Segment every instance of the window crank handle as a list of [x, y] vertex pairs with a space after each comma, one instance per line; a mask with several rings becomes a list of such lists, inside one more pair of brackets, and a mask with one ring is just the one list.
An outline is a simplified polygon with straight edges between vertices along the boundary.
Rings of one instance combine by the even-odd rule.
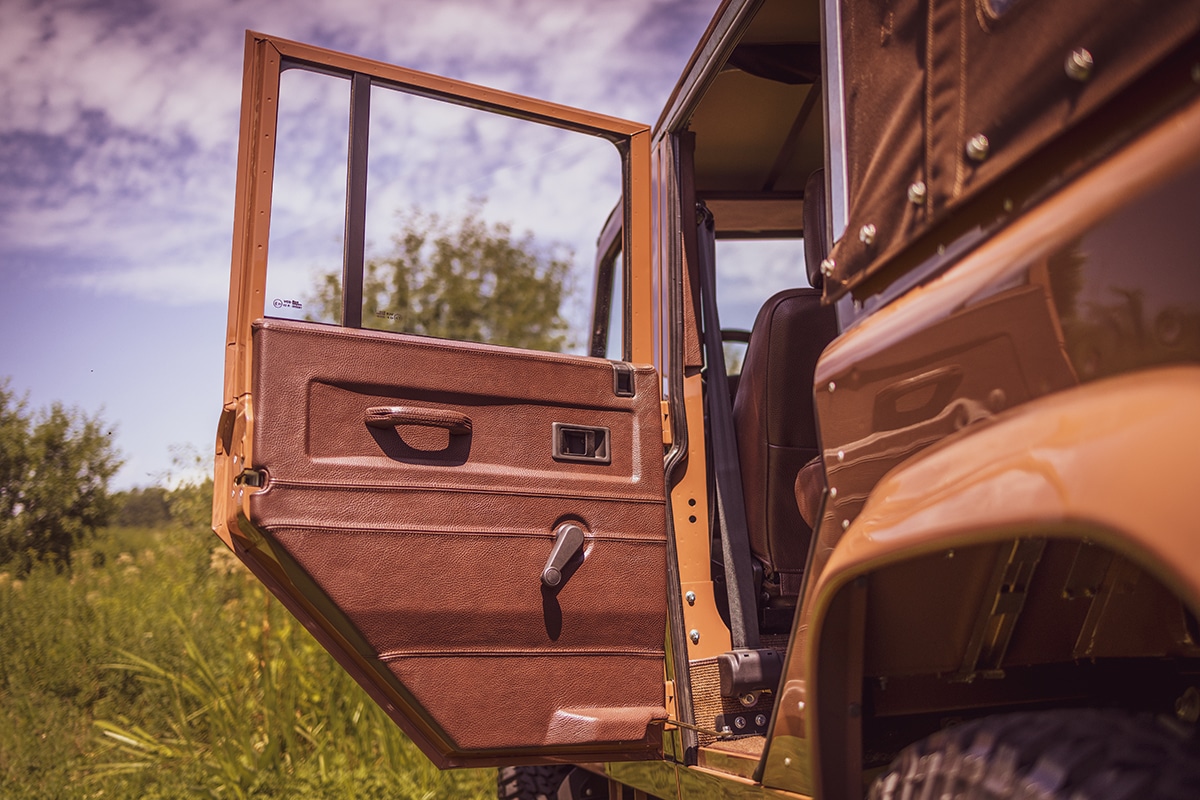
[[549, 557], [541, 574], [542, 583], [547, 587], [553, 589], [558, 587], [563, 582], [563, 572], [567, 565], [580, 549], [584, 541], [584, 532], [579, 525], [565, 521], [556, 530], [556, 539]]

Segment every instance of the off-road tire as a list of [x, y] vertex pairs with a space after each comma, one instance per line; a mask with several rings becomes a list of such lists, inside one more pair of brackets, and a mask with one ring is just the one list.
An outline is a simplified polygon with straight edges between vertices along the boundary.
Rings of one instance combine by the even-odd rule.
[[1007, 714], [979, 719], [943, 730], [906, 748], [870, 786], [869, 800], [905, 800], [921, 798], [976, 798], [984, 800], [1193, 800], [1200, 797], [1200, 749], [1193, 729], [1170, 720], [1111, 711], [1086, 709]]
[[559, 787], [574, 767], [568, 765], [506, 767], [498, 769], [498, 800], [556, 800]]

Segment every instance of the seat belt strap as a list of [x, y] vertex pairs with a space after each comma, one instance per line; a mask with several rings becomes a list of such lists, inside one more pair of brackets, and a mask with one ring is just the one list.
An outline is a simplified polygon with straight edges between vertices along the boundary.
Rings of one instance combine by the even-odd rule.
[[732, 643], [735, 649], [758, 649], [760, 638], [752, 565], [736, 439], [716, 301], [715, 280], [715, 229], [712, 215], [702, 203], [697, 203], [698, 270], [700, 283], [705, 356], [707, 364], [707, 403], [714, 465], [717, 515], [728, 596]]

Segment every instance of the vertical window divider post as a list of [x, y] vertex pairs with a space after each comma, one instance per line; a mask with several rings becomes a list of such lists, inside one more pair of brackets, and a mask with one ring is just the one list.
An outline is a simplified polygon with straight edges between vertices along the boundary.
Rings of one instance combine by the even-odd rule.
[[365, 226], [371, 84], [371, 76], [355, 72], [351, 79], [350, 95], [346, 214], [345, 222], [342, 294], [342, 326], [361, 329], [365, 264]]

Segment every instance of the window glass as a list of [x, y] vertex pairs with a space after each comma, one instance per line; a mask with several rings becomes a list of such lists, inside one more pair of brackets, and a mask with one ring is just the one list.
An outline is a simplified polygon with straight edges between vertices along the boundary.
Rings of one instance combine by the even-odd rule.
[[608, 312], [607, 337], [605, 353], [605, 357], [611, 360], [624, 360], [623, 341], [623, 326], [624, 290], [625, 279], [622, 253], [617, 251], [612, 267], [612, 282]]
[[808, 286], [802, 239], [718, 239], [716, 243], [716, 283], [718, 311], [722, 329], [750, 331], [757, 313], [766, 300], [781, 290], [798, 287]]
[[[554, 351], [586, 353], [590, 343], [595, 239], [621, 191], [623, 162], [615, 146], [604, 139], [402, 92], [377, 81], [370, 86], [366, 184], [365, 253], [361, 327]], [[342, 320], [342, 254], [346, 216], [350, 80], [292, 69], [282, 74], [267, 306], [270, 315], [338, 323]]]
[[364, 327], [564, 352], [587, 353], [595, 238], [620, 192], [622, 163], [616, 148], [606, 140], [378, 87], [372, 91], [367, 216], [367, 278], [363, 310]]
[[266, 315], [274, 317], [340, 323], [340, 305], [332, 309], [317, 308], [311, 300], [325, 273], [336, 268], [339, 283], [342, 260], [346, 193], [346, 158], [349, 123], [349, 79], [290, 68], [281, 74], [266, 290]]

